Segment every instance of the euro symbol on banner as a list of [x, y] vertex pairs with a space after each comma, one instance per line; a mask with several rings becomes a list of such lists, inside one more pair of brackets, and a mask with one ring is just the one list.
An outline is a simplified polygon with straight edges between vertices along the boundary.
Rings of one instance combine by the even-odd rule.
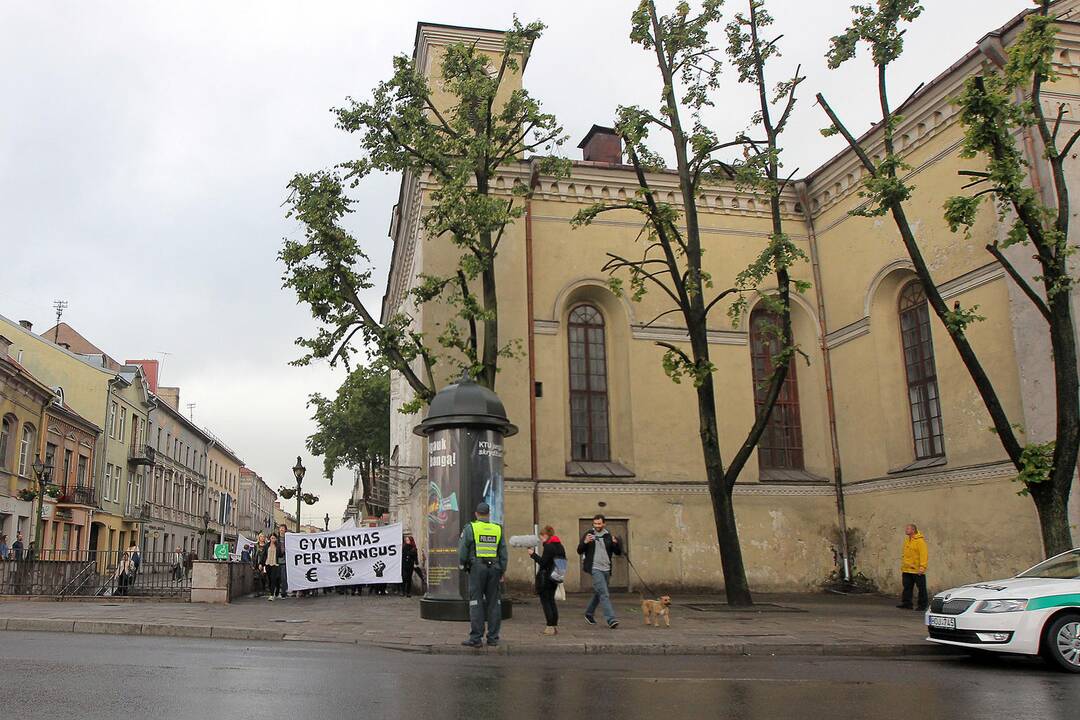
[[305, 576], [308, 581], [313, 583], [318, 581], [317, 572], [317, 567], [312, 567], [306, 572]]

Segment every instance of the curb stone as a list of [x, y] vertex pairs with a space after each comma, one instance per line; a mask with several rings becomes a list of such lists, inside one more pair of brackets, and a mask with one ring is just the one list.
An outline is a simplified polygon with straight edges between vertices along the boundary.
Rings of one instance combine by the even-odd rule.
[[142, 625], [137, 623], [99, 621], [87, 621], [75, 620], [72, 632], [76, 633], [99, 634], [136, 635], [143, 635]]
[[75, 620], [69, 620], [34, 618], [8, 618], [5, 630], [39, 631], [50, 632], [74, 632]]
[[202, 638], [210, 638], [213, 628], [209, 626], [183, 625], [159, 624], [142, 624], [142, 634], [147, 635], [171, 637]]
[[0, 622], [0, 631], [66, 632], [84, 634], [137, 635], [148, 636], [260, 641], [289, 641], [352, 644], [401, 652], [438, 655], [476, 656], [575, 655], [633, 655], [642, 656], [675, 655], [748, 656], [902, 657], [934, 656], [963, 654], [964, 649], [920, 643], [886, 644], [859, 643], [855, 644], [808, 643], [796, 644], [664, 644], [571, 642], [557, 644], [530, 642], [501, 644], [496, 648], [471, 649], [458, 644], [424, 640], [403, 642], [368, 640], [340, 639], [324, 636], [307, 636], [257, 628], [119, 622], [47, 618], [2, 618]]
[[244, 640], [259, 641], [280, 641], [284, 640], [284, 632], [256, 628], [222, 627], [215, 626], [211, 628], [210, 637], [218, 639]]

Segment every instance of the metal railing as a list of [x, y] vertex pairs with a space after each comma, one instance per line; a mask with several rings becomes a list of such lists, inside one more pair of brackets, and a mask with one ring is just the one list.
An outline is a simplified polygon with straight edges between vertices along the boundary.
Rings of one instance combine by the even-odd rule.
[[153, 446], [141, 443], [137, 444], [132, 444], [129, 449], [129, 462], [136, 465], [153, 465], [155, 460], [155, 450]]
[[95, 488], [84, 486], [75, 486], [62, 489], [62, 495], [56, 499], [59, 504], [76, 504], [85, 505], [93, 507], [97, 507], [97, 498]]
[[187, 600], [190, 596], [192, 562], [196, 558], [190, 553], [161, 552], [140, 554], [137, 570], [129, 554], [123, 551], [44, 550], [40, 559], [0, 562], [0, 595], [50, 596], [59, 598], [70, 597], [169, 597]]

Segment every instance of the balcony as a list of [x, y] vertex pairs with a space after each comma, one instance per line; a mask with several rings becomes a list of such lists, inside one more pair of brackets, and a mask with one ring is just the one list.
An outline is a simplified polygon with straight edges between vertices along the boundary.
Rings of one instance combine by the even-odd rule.
[[96, 491], [93, 487], [78, 486], [66, 488], [57, 500], [57, 505], [78, 505], [92, 507], [97, 507], [97, 502]]
[[152, 446], [144, 444], [134, 444], [130, 447], [129, 454], [129, 464], [137, 466], [140, 465], [153, 466], [155, 459], [155, 451]]

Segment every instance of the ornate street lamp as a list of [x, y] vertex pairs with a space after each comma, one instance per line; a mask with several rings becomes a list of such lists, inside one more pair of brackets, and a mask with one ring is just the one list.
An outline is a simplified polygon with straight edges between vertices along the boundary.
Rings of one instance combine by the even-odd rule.
[[37, 560], [43, 556], [43, 532], [44, 532], [42, 515], [43, 511], [43, 501], [46, 486], [50, 480], [53, 466], [43, 462], [39, 454], [32, 465], [38, 484], [37, 496], [38, 504], [35, 526], [35, 550], [34, 555]]
[[211, 553], [209, 542], [209, 526], [211, 519], [211, 517], [207, 509], [203, 514], [204, 530], [203, 528], [202, 536], [204, 548], [204, 559], [210, 560], [212, 555]]
[[296, 482], [296, 489], [283, 486], [279, 489], [278, 494], [284, 499], [289, 500], [295, 495], [297, 502], [296, 525], [296, 532], [300, 532], [300, 525], [301, 503], [309, 505], [314, 505], [320, 499], [315, 494], [302, 492], [302, 483], [307, 469], [303, 465], [299, 455], [296, 464], [292, 469]]

